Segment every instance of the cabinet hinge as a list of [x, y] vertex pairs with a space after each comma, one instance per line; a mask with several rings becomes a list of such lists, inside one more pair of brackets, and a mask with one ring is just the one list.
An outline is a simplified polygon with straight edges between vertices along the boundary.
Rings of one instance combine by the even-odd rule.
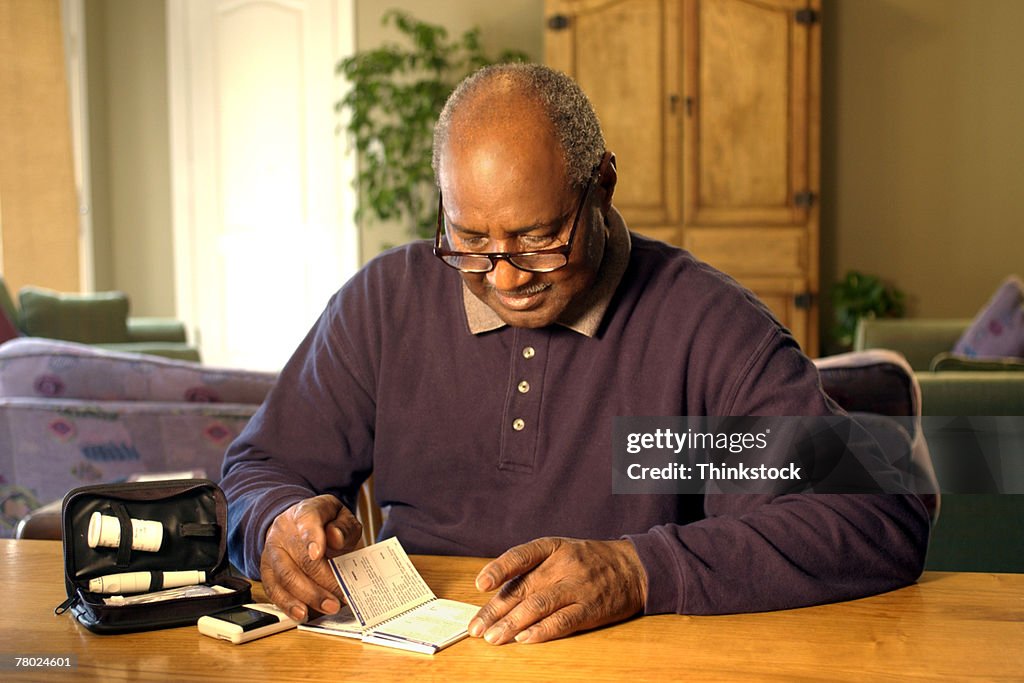
[[820, 19], [818, 12], [809, 8], [805, 8], [796, 11], [795, 15], [795, 19], [798, 24], [809, 25], [818, 23]]
[[801, 208], [809, 208], [813, 205], [817, 198], [815, 192], [805, 191], [795, 193], [793, 201], [796, 207]]
[[548, 28], [555, 31], [567, 29], [570, 24], [570, 18], [563, 14], [555, 14], [548, 18], [547, 23]]
[[812, 293], [808, 292], [804, 292], [794, 296], [794, 304], [797, 309], [805, 310], [810, 308], [814, 298]]

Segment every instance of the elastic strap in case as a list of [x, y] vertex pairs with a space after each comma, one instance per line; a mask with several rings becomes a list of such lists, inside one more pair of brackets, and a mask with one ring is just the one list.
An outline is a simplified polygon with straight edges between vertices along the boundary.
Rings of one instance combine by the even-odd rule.
[[122, 503], [115, 501], [112, 504], [113, 511], [119, 521], [120, 529], [120, 539], [116, 562], [117, 568], [126, 568], [130, 565], [131, 553], [133, 538], [133, 528], [131, 524], [131, 520], [126, 508]]
[[216, 538], [220, 532], [220, 526], [216, 524], [188, 523], [184, 523], [180, 525], [180, 536], [184, 538]]

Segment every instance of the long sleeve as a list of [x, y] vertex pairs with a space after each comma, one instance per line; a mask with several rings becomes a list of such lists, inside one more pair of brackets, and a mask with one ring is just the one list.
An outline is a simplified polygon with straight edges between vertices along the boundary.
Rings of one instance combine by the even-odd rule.
[[357, 337], [367, 331], [360, 323], [364, 318], [357, 284], [337, 294], [282, 372], [268, 398], [226, 454], [221, 484], [229, 501], [229, 549], [231, 561], [249, 576], [257, 579], [265, 535], [276, 516], [300, 500], [323, 493], [333, 494], [354, 511], [358, 488], [371, 470], [374, 424], [373, 377], [366, 368], [369, 361], [351, 350], [364, 345]]
[[[667, 524], [654, 527], [647, 533], [630, 536], [649, 575], [647, 613], [713, 614], [783, 609], [861, 597], [911, 584], [922, 572], [929, 530], [927, 511], [916, 495], [908, 494], [792, 494], [776, 496], [743, 494], [706, 495], [705, 519], [685, 525]], [[816, 386], [817, 376], [810, 363], [776, 335], [769, 335], [739, 374], [740, 384], [720, 409], [728, 415], [822, 415], [833, 409]]]

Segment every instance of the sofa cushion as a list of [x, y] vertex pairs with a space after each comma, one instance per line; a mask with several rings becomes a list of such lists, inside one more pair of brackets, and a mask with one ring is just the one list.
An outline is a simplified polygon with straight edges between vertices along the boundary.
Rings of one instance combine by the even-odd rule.
[[1024, 284], [1017, 276], [1012, 276], [1005, 280], [952, 349], [954, 354], [975, 358], [1024, 357]]
[[25, 287], [19, 292], [22, 328], [28, 336], [51, 338], [90, 344], [128, 342], [127, 323], [129, 304], [126, 294], [119, 292], [112, 292], [92, 294], [64, 294], [36, 287]]
[[12, 536], [20, 518], [40, 505], [61, 498], [71, 489], [82, 485], [122, 481], [141, 473], [189, 470], [201, 470], [214, 481], [219, 481], [224, 452], [257, 409], [257, 405], [186, 403], [95, 401], [0, 397], [0, 538]]
[[993, 372], [1024, 371], [1024, 358], [991, 358], [979, 359], [948, 353], [936, 355], [931, 364], [930, 370], [934, 372], [968, 372], [972, 371]]
[[0, 345], [0, 397], [22, 397], [63, 399], [260, 404], [276, 379], [273, 373], [209, 367], [195, 363], [133, 353], [116, 352], [74, 343], [24, 337]]

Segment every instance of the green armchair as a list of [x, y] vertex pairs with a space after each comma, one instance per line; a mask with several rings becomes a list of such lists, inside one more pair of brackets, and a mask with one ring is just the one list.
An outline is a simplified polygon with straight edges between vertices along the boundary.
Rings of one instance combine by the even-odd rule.
[[64, 294], [36, 287], [23, 287], [18, 294], [20, 306], [16, 306], [1, 276], [0, 279], [0, 312], [25, 336], [62, 340], [86, 344], [117, 351], [142, 353], [184, 360], [200, 361], [198, 349], [188, 344], [185, 325], [175, 319], [147, 317], [129, 317], [129, 299], [123, 292], [103, 292], [92, 294]]

